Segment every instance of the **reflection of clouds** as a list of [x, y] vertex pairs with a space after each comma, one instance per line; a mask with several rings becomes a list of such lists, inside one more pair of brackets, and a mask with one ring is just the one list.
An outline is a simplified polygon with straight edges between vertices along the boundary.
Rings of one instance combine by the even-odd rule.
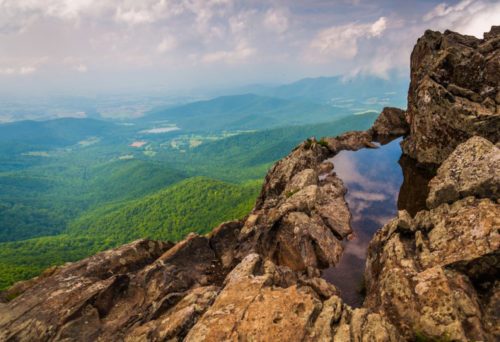
[[[359, 153], [351, 151], [343, 151], [328, 161], [334, 162], [335, 171], [342, 181], [346, 184], [349, 189], [349, 184], [354, 184], [364, 191], [353, 191], [348, 194], [355, 200], [378, 201], [387, 200], [391, 198], [397, 199], [400, 184], [396, 178], [394, 183], [375, 179], [384, 171], [378, 163], [372, 163], [371, 171], [366, 174], [359, 173], [358, 163], [372, 162], [363, 160]], [[376, 150], [373, 150], [373, 153], [390, 153], [390, 151], [385, 149], [390, 145], [387, 145]], [[395, 167], [400, 168], [395, 159]]]
[[349, 203], [349, 208], [354, 219], [358, 216], [365, 210], [369, 208], [371, 206], [369, 202], [363, 201], [348, 201]]
[[353, 183], [357, 184], [366, 190], [371, 191], [383, 190], [382, 184], [378, 182], [373, 181], [369, 179], [365, 176], [359, 173], [358, 168], [356, 165], [356, 159], [354, 155], [355, 152], [343, 151], [333, 158], [335, 169], [335, 171], [342, 180], [347, 183]]
[[359, 259], [363, 260], [366, 258], [367, 248], [367, 241], [364, 241], [364, 239], [358, 238], [348, 243], [343, 253], [344, 254], [343, 258], [348, 255], [351, 255]]
[[[334, 171], [344, 183], [348, 190], [346, 198], [352, 216], [351, 225], [356, 236], [354, 239], [346, 242], [343, 254], [338, 264], [325, 272], [324, 277], [340, 288], [344, 297], [350, 298], [354, 302], [362, 304], [362, 299], [356, 289], [362, 280], [368, 246], [373, 234], [395, 216], [397, 212], [396, 204], [402, 175], [398, 161], [400, 154], [399, 139], [376, 150], [363, 151], [363, 153], [347, 151], [343, 151], [329, 160], [335, 164]], [[377, 154], [366, 157], [367, 152]]]
[[386, 195], [381, 193], [377, 193], [361, 191], [352, 191], [351, 193], [350, 191], [350, 196], [355, 199], [357, 199], [365, 201], [383, 201], [387, 199]]

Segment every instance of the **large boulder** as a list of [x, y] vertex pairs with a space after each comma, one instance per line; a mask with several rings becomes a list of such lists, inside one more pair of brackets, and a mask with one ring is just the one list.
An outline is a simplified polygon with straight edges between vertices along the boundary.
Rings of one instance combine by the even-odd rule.
[[472, 196], [488, 198], [495, 200], [499, 198], [500, 185], [500, 149], [484, 138], [478, 137], [473, 137], [458, 146], [454, 152], [443, 163], [438, 170], [436, 176], [430, 181], [430, 191], [427, 200], [427, 205], [430, 209], [436, 207], [442, 203], [451, 203], [461, 198]]
[[372, 130], [376, 137], [384, 138], [385, 137], [396, 136], [400, 136], [405, 135], [409, 133], [409, 126], [406, 120], [405, 111], [398, 108], [390, 107], [385, 107], [373, 125]]
[[500, 205], [488, 199], [479, 199], [468, 197], [450, 205], [444, 204], [429, 211], [420, 211], [413, 219], [404, 211], [395, 219], [386, 225], [378, 232], [370, 244], [365, 274], [367, 296], [364, 306], [381, 313], [391, 321], [408, 340], [419, 339], [465, 341], [473, 340], [490, 341], [498, 340], [500, 336], [498, 310], [500, 303], [500, 288], [499, 275], [500, 255], [498, 251], [500, 247]]
[[407, 115], [410, 126], [410, 136], [404, 140], [402, 145], [405, 153], [422, 163], [441, 164], [459, 144], [474, 136], [481, 136], [494, 143], [498, 142], [500, 127], [500, 31], [498, 27], [493, 27], [483, 40], [448, 31], [443, 34], [438, 32], [428, 31], [418, 41], [411, 55], [411, 80], [408, 96], [408, 106]]
[[316, 277], [305, 282], [286, 275], [290, 273], [286, 267], [278, 267], [271, 262], [262, 260], [257, 254], [250, 254], [227, 276], [225, 286], [213, 304], [203, 315], [191, 329], [185, 339], [187, 341], [272, 341], [277, 339], [287, 341], [400, 341], [400, 336], [395, 327], [380, 315], [365, 309], [352, 310], [335, 294], [325, 298], [324, 293], [336, 291], [320, 291], [312, 284], [320, 282]]

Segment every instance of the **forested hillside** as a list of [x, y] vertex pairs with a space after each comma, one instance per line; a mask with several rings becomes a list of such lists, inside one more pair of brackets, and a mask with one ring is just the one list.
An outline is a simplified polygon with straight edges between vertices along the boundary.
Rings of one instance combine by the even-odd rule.
[[261, 181], [251, 181], [241, 185], [232, 184], [201, 177], [195, 177], [177, 183], [158, 192], [136, 200], [112, 204], [87, 212], [74, 221], [68, 230], [62, 234], [37, 238], [21, 241], [0, 243], [0, 288], [7, 286], [16, 280], [32, 277], [51, 265], [56, 265], [69, 261], [74, 261], [93, 254], [98, 251], [118, 246], [139, 238], [150, 238], [163, 240], [178, 241], [191, 232], [206, 233], [218, 224], [224, 221], [241, 218], [247, 214], [251, 209], [260, 189]]
[[[18, 280], [34, 276], [47, 267], [77, 260], [100, 251], [143, 237], [177, 241], [190, 232], [205, 233], [223, 221], [242, 217], [252, 208], [264, 175], [273, 162], [287, 154], [298, 143], [311, 136], [326, 136], [337, 135], [345, 131], [366, 129], [374, 122], [375, 114], [363, 115], [353, 115], [320, 124], [300, 125], [252, 131], [225, 131], [205, 132], [197, 130], [170, 131], [160, 134], [151, 134], [143, 130], [157, 127], [142, 121], [125, 125], [104, 122], [72, 119], [46, 123], [19, 123], [9, 128], [41, 127], [42, 132], [15, 140], [13, 132], [2, 144], [0, 159], [8, 161], [0, 169], [0, 289]], [[50, 127], [58, 127], [58, 143], [46, 142], [51, 135]], [[17, 149], [18, 140], [24, 148]], [[74, 129], [80, 121], [82, 127]]]

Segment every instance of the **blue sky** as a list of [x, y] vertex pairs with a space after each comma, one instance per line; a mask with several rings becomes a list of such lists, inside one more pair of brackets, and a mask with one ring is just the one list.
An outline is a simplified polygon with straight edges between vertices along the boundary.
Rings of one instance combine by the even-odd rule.
[[494, 24], [500, 24], [500, 2], [487, 0], [433, 1], [304, 0], [298, 1], [172, 0], [0, 0], [0, 92], [56, 91], [109, 90], [131, 87], [147, 89], [158, 87], [172, 90], [215, 85], [224, 86], [271, 82], [278, 83], [291, 81], [302, 77], [340, 75], [347, 77], [369, 74], [385, 78], [408, 73], [409, 56], [416, 39], [428, 28], [436, 30], [450, 29], [479, 37]]

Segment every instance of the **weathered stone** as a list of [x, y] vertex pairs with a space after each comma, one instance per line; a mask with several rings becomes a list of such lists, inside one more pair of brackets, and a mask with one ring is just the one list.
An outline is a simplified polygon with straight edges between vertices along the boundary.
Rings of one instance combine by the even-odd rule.
[[305, 169], [294, 176], [287, 184], [285, 188], [285, 194], [290, 197], [292, 194], [297, 192], [306, 187], [312, 185], [317, 185], [318, 181], [318, 175], [316, 171], [312, 169]]
[[330, 151], [335, 154], [343, 150], [350, 150], [355, 151], [365, 147], [373, 148], [377, 146], [372, 142], [372, 136], [371, 132], [365, 131], [355, 131], [353, 132], [348, 132], [334, 138], [324, 138], [324, 141]]
[[495, 279], [495, 265], [498, 265], [498, 256], [494, 256], [500, 247], [500, 236], [498, 230], [500, 226], [500, 205], [488, 199], [479, 200], [469, 197], [450, 205], [444, 204], [432, 210], [419, 212], [409, 226], [413, 227], [414, 235], [406, 235], [394, 228], [401, 224], [401, 219], [396, 219], [385, 226], [377, 233], [370, 246], [365, 277], [368, 294], [364, 305], [384, 314], [408, 339], [424, 336], [435, 339], [444, 338], [463, 341], [470, 340], [495, 340], [495, 327], [498, 323], [498, 316], [483, 313], [483, 307], [491, 307], [490, 299], [498, 295], [494, 291], [484, 298], [479, 293], [482, 287], [491, 288], [491, 280]]
[[330, 173], [334, 168], [334, 167], [333, 163], [329, 162], [324, 162], [320, 164], [319, 169], [319, 174], [323, 175], [326, 174]]
[[[258, 264], [260, 260], [259, 255], [253, 254], [244, 259], [241, 264], [236, 267], [237, 271], [228, 277], [225, 287], [213, 304], [199, 320], [186, 337], [186, 341], [212, 340], [216, 341], [231, 340], [269, 340], [278, 336], [289, 341], [300, 340], [307, 332], [307, 326], [321, 308], [321, 303], [314, 292], [299, 288], [295, 285], [287, 288], [273, 288], [272, 273], [267, 273], [260, 274]], [[275, 269], [268, 267], [271, 272]]]
[[189, 330], [196, 322], [198, 318], [213, 302], [219, 291], [218, 287], [213, 286], [195, 288], [166, 313], [156, 319], [132, 329], [125, 337], [125, 341], [163, 341], [173, 339], [180, 339], [186, 335]]
[[430, 182], [430, 191], [427, 201], [428, 208], [433, 208], [443, 203], [450, 203], [462, 198], [469, 196], [488, 198], [495, 200], [499, 198], [500, 188], [500, 149], [486, 139], [479, 137], [473, 137], [458, 146], [455, 150], [438, 169], [437, 174]]
[[457, 145], [476, 135], [484, 137], [494, 143], [498, 142], [500, 127], [500, 114], [496, 105], [490, 104], [496, 101], [500, 87], [500, 53], [498, 53], [498, 44], [493, 48], [493, 41], [497, 41], [499, 36], [498, 30], [493, 28], [482, 40], [469, 36], [463, 36], [447, 30], [444, 34], [428, 31], [418, 41], [411, 55], [411, 81], [408, 96], [408, 118], [410, 125], [410, 135], [404, 141], [402, 145], [405, 152], [422, 163], [440, 164], [450, 155]]
[[260, 195], [257, 200], [255, 208], [256, 210], [274, 207], [290, 181], [293, 177], [303, 170], [308, 169], [316, 169], [321, 162], [328, 157], [329, 153], [328, 149], [319, 144], [314, 140], [308, 140], [300, 145], [286, 157], [275, 164], [268, 173]]
[[409, 126], [406, 121], [405, 112], [401, 109], [390, 107], [385, 107], [381, 113], [376, 120], [372, 128], [375, 137], [394, 136], [400, 136], [405, 135], [409, 133]]

